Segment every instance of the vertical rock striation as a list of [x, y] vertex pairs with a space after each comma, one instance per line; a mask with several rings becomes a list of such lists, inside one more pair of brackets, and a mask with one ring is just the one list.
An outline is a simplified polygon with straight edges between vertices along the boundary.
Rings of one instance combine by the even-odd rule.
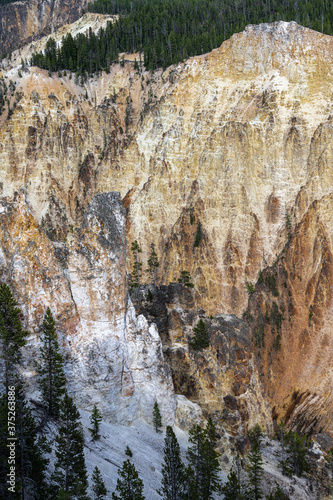
[[87, 0], [23, 0], [0, 6], [0, 54], [5, 54], [41, 36], [51, 33], [61, 26], [73, 22], [79, 17], [81, 12], [87, 5]]

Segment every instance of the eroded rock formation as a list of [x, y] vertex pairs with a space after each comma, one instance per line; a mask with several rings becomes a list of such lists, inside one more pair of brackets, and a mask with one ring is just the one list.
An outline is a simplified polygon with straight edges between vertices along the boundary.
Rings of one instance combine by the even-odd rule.
[[32, 40], [44, 35], [51, 33], [61, 26], [74, 21], [78, 18], [83, 8], [87, 6], [87, 0], [27, 0], [25, 1], [20, 1], [0, 6], [0, 54], [5, 54], [17, 48], [18, 45], [22, 46]]
[[53, 244], [38, 225], [26, 204], [23, 195], [18, 193], [13, 200], [2, 198], [0, 216], [1, 238], [1, 259], [0, 264], [1, 278], [11, 286], [22, 309], [26, 325], [31, 333], [27, 346], [24, 350], [24, 368], [31, 390], [36, 390], [36, 385], [34, 361], [36, 357], [42, 321], [46, 308], [50, 306], [56, 319], [57, 328], [65, 358], [69, 390], [81, 408], [89, 409], [97, 402], [106, 419], [125, 424], [141, 417], [151, 422], [154, 402], [159, 402], [165, 423], [174, 423], [176, 403], [170, 369], [163, 357], [161, 340], [155, 327], [142, 316], [137, 317], [126, 290], [125, 243], [125, 212], [118, 193], [105, 193], [94, 197], [85, 213], [80, 228], [71, 234], [66, 243]]
[[[329, 417], [333, 403], [331, 395], [331, 362], [332, 284], [332, 144], [333, 39], [292, 23], [279, 22], [270, 25], [250, 26], [210, 53], [153, 74], [140, 70], [135, 72], [133, 61], [113, 66], [110, 72], [83, 82], [71, 75], [50, 75], [37, 68], [27, 68], [19, 74], [20, 68], [5, 61], [4, 72], [15, 84], [9, 88], [10, 111], [6, 105], [1, 116], [0, 145], [0, 176], [4, 196], [11, 197], [21, 188], [33, 218], [48, 236], [39, 233], [49, 246], [52, 239], [60, 254], [62, 240], [72, 241], [65, 276], [75, 284], [77, 270], [82, 268], [89, 277], [90, 239], [97, 245], [97, 235], [86, 227], [85, 209], [97, 193], [119, 191], [126, 210], [126, 234], [128, 242], [137, 239], [143, 248], [142, 259], [146, 264], [151, 242], [155, 243], [160, 261], [158, 281], [164, 286], [177, 279], [182, 270], [190, 271], [194, 284], [193, 309], [204, 308], [207, 315], [244, 313], [248, 300], [245, 282], [255, 282], [261, 267], [264, 281], [251, 296], [248, 313], [254, 317], [250, 337], [243, 342], [251, 348], [249, 340], [262, 336], [261, 315], [267, 316], [259, 373], [277, 418], [284, 415], [305, 430], [330, 427]], [[74, 307], [75, 298], [68, 301], [68, 332], [74, 331], [81, 320], [82, 339], [88, 338], [90, 328], [97, 328], [97, 322], [86, 328], [79, 316], [93, 318], [93, 306]], [[85, 293], [94, 295], [97, 290], [85, 281]], [[123, 286], [110, 269], [115, 288]], [[103, 260], [109, 251], [100, 246], [98, 252]], [[86, 257], [80, 250], [81, 240], [88, 249]], [[145, 326], [145, 334], [154, 338], [155, 333]], [[114, 310], [121, 312], [124, 295]], [[100, 268], [96, 283], [104, 279]], [[127, 271], [131, 268], [131, 258], [127, 256]], [[321, 416], [316, 423], [314, 414], [319, 412]]]

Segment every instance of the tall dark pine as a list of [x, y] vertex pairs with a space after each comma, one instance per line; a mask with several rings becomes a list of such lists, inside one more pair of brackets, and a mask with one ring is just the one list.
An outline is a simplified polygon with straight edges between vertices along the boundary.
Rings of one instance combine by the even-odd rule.
[[185, 472], [184, 465], [181, 460], [180, 449], [176, 436], [171, 426], [167, 426], [166, 431], [165, 443], [163, 451], [164, 451], [164, 460], [162, 466], [162, 489], [157, 493], [165, 500], [180, 500], [184, 499], [185, 489]]
[[87, 498], [86, 493], [88, 484], [84, 453], [84, 439], [82, 426], [79, 420], [80, 415], [72, 398], [65, 393], [63, 401], [61, 405], [59, 414], [61, 425], [56, 440], [57, 448], [55, 453], [56, 457], [55, 470], [52, 477], [57, 493], [63, 488], [64, 492], [83, 500]]
[[60, 353], [55, 327], [55, 322], [49, 307], [48, 306], [43, 323], [43, 334], [42, 345], [40, 350], [41, 356], [41, 363], [38, 368], [39, 378], [39, 383], [42, 395], [42, 399], [48, 408], [49, 415], [54, 416], [58, 416], [61, 399], [65, 391], [66, 380], [63, 368], [63, 359]]
[[211, 418], [209, 418], [207, 424], [205, 431], [204, 456], [204, 475], [203, 494], [203, 498], [210, 499], [213, 493], [219, 491], [220, 485], [219, 473], [220, 471], [219, 461], [218, 460], [219, 454], [216, 450], [217, 444], [216, 429], [214, 424]]
[[25, 400], [22, 383], [17, 379], [16, 388], [16, 434], [17, 438], [16, 445], [16, 455], [18, 483], [18, 491], [20, 491], [20, 498], [24, 499], [31, 496], [36, 499], [47, 498], [46, 492], [47, 490], [46, 471], [49, 461], [44, 455], [44, 453], [51, 451], [45, 437], [38, 437], [36, 431], [36, 424], [29, 408]]
[[249, 480], [248, 481], [248, 488], [249, 498], [252, 500], [259, 500], [263, 498], [263, 493], [261, 489], [261, 482], [264, 471], [262, 465], [263, 465], [261, 453], [259, 449], [255, 448], [249, 453], [248, 458], [249, 462], [248, 469]]
[[159, 431], [162, 425], [162, 420], [160, 410], [157, 402], [156, 400], [154, 404], [153, 415], [153, 424], [156, 432], [160, 432]]
[[151, 245], [151, 252], [148, 261], [148, 267], [147, 271], [149, 274], [153, 282], [155, 288], [156, 288], [157, 280], [157, 270], [159, 266], [159, 263], [157, 255], [155, 251], [155, 247], [153, 242]]
[[145, 497], [143, 495], [143, 483], [139, 476], [137, 471], [134, 465], [133, 466], [129, 459], [123, 462], [123, 467], [117, 471], [119, 476], [117, 482], [116, 491], [112, 493], [112, 500], [145, 500]]
[[142, 251], [136, 239], [132, 244], [131, 246], [131, 250], [133, 254], [133, 260], [134, 260], [132, 276], [131, 283], [131, 288], [135, 288], [140, 287], [141, 282], [140, 281], [140, 276], [142, 265], [142, 263], [139, 258], [139, 255]]
[[210, 344], [208, 331], [207, 330], [206, 324], [201, 318], [195, 328], [193, 328], [193, 332], [194, 334], [190, 342], [191, 347], [195, 350], [200, 350], [208, 348]]
[[100, 437], [99, 431], [100, 423], [102, 420], [102, 416], [96, 404], [94, 404], [94, 405], [90, 419], [91, 424], [93, 428], [89, 428], [90, 432], [91, 432], [92, 438], [94, 441], [99, 439]]
[[93, 488], [94, 496], [95, 500], [101, 500], [106, 497], [107, 493], [107, 490], [100, 471], [96, 465], [92, 475], [93, 484]]
[[239, 500], [243, 499], [243, 496], [241, 492], [241, 486], [238, 479], [237, 474], [235, 470], [231, 470], [227, 477], [227, 482], [223, 485], [222, 490], [224, 497], [225, 500]]
[[219, 475], [220, 469], [218, 458], [219, 454], [215, 451], [216, 441], [215, 427], [211, 419], [209, 419], [206, 430], [197, 425], [192, 428], [189, 433], [189, 439], [190, 445], [187, 452], [187, 457], [189, 464], [188, 473], [190, 485], [189, 486], [190, 491], [194, 491], [196, 496], [200, 500], [209, 500], [220, 487]]
[[14, 381], [17, 372], [15, 365], [21, 360], [21, 349], [26, 343], [26, 337], [29, 333], [22, 328], [21, 319], [22, 314], [20, 310], [17, 306], [17, 303], [13, 297], [10, 289], [6, 284], [2, 283], [0, 285], [0, 338], [2, 342], [1, 357], [3, 358], [5, 367], [4, 380], [5, 389], [8, 394], [8, 388]]

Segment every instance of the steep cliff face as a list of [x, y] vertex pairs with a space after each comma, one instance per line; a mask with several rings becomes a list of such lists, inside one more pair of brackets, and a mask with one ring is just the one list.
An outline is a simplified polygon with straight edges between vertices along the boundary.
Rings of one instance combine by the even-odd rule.
[[[198, 404], [202, 410], [204, 419], [213, 418], [218, 434], [221, 438], [220, 447], [223, 463], [229, 463], [233, 452], [244, 452], [249, 442], [244, 438], [251, 427], [258, 423], [268, 434], [273, 431], [270, 406], [266, 401], [258, 370], [254, 362], [249, 332], [246, 323], [233, 315], [219, 315], [206, 317], [203, 310], [196, 310], [193, 291], [179, 284], [173, 283], [158, 290], [150, 286], [150, 296], [147, 288], [132, 293], [133, 303], [138, 314], [143, 314], [150, 322], [154, 322], [157, 326], [162, 338], [164, 355], [171, 368], [173, 381], [176, 393], [184, 396], [194, 403]], [[205, 322], [211, 343], [208, 348], [197, 351], [190, 346], [194, 334], [193, 330], [200, 318]], [[185, 425], [189, 429], [192, 425], [192, 419]]]
[[[333, 307], [332, 285], [333, 279], [333, 195], [329, 194], [311, 204], [299, 224], [289, 226], [290, 235], [286, 245], [273, 267], [265, 270], [259, 279], [255, 292], [251, 297], [246, 317], [251, 329], [260, 366], [261, 378], [272, 406], [274, 419], [284, 417], [290, 427], [298, 428], [301, 432], [310, 434], [314, 432], [333, 430], [331, 418], [333, 404], [332, 393], [333, 376], [332, 371], [332, 329]], [[303, 192], [298, 199], [298, 209], [304, 203]]]
[[26, 325], [31, 332], [27, 346], [24, 351], [24, 369], [31, 391], [36, 390], [34, 367], [43, 317], [47, 306], [50, 306], [56, 319], [57, 328], [66, 360], [66, 370], [70, 392], [82, 408], [89, 409], [98, 402], [105, 419], [125, 424], [141, 417], [151, 422], [154, 401], [159, 402], [165, 423], [173, 423], [175, 418], [176, 400], [170, 370], [163, 357], [161, 340], [155, 327], [148, 324], [143, 316], [136, 317], [125, 287], [125, 224], [124, 209], [118, 193], [107, 193], [94, 197], [83, 217], [82, 225], [70, 235], [66, 243], [53, 244], [39, 227], [24, 200], [24, 195], [17, 193], [14, 199], [1, 198], [0, 218], [1, 236], [0, 259], [1, 279], [11, 286], [22, 309]]
[[[89, 241], [95, 237], [84, 215], [85, 209], [97, 193], [119, 191], [126, 210], [126, 234], [129, 242], [137, 239], [143, 248], [142, 259], [146, 263], [151, 243], [155, 244], [160, 259], [159, 282], [166, 285], [177, 278], [182, 270], [190, 271], [194, 284], [193, 309], [203, 307], [207, 315], [242, 313], [248, 304], [245, 281], [255, 282], [260, 268], [270, 267], [264, 271], [264, 282], [251, 297], [249, 313], [254, 319], [255, 329], [249, 335], [261, 343], [262, 330], [260, 314], [267, 317], [265, 347], [261, 347], [261, 365], [259, 372], [277, 416], [286, 415], [296, 422], [298, 409], [307, 411], [304, 428], [328, 427], [325, 405], [330, 408], [330, 351], [332, 222], [330, 218], [332, 185], [332, 143], [333, 39], [295, 24], [282, 22], [269, 25], [251, 26], [210, 53], [154, 74], [134, 70], [133, 57], [123, 65], [114, 65], [110, 72], [83, 82], [71, 75], [50, 75], [37, 68], [21, 68], [5, 61], [3, 74], [16, 85], [10, 87], [10, 112], [6, 105], [1, 117], [0, 142], [0, 176], [4, 196], [10, 197], [21, 188], [34, 217], [59, 250], [64, 239], [72, 241], [65, 276], [72, 280], [74, 303], [78, 268], [89, 276], [88, 257], [82, 255], [81, 240], [89, 253]], [[88, 340], [90, 329], [98, 331], [97, 321], [86, 327], [82, 318], [93, 317], [94, 300], [76, 307], [67, 324], [80, 325], [82, 345]], [[95, 297], [98, 282], [104, 281], [103, 270], [99, 269], [95, 284], [86, 280], [84, 287], [87, 297]], [[311, 423], [311, 404], [322, 414], [321, 424]], [[122, 296], [109, 323], [122, 317]], [[79, 360], [85, 355], [73, 340], [73, 351]], [[118, 280], [110, 269], [116, 290], [121, 286]], [[146, 324], [144, 335], [154, 336]], [[98, 249], [103, 261], [106, 250]], [[125, 264], [130, 271], [131, 264], [129, 256]], [[250, 359], [247, 351], [245, 356], [247, 367]], [[228, 348], [228, 339], [222, 338]]]
[[31, 41], [31, 40], [52, 32], [63, 25], [75, 21], [79, 16], [83, 8], [87, 6], [87, 0], [28, 0], [11, 3], [6, 5], [0, 6], [0, 54], [5, 54]]
[[[3, 178], [12, 179], [5, 187], [7, 195], [25, 183], [29, 200], [37, 217], [49, 215], [55, 224], [62, 210], [68, 219], [55, 230], [57, 238], [80, 217], [81, 210], [96, 192], [120, 190], [128, 213], [127, 233], [129, 240], [138, 239], [143, 248], [143, 259], [147, 258], [150, 243], [154, 241], [161, 259], [160, 280], [167, 285], [183, 269], [190, 271], [196, 286], [196, 302], [210, 312], [241, 313], [248, 302], [243, 281], [254, 279], [262, 262], [263, 251], [269, 265], [285, 243], [284, 220], [286, 208], [291, 209], [302, 186], [306, 186], [305, 205], [297, 213], [298, 221], [310, 203], [330, 191], [332, 175], [329, 165], [331, 152], [330, 115], [332, 39], [291, 22], [247, 28], [207, 55], [197, 57], [164, 72], [137, 74], [132, 63], [114, 67], [109, 75], [104, 74], [80, 86], [67, 76], [48, 78], [44, 72], [34, 68], [19, 78], [14, 67], [9, 73], [17, 83], [16, 92], [20, 99], [13, 113], [3, 126], [0, 137]], [[201, 241], [195, 246], [199, 222], [201, 226]]]

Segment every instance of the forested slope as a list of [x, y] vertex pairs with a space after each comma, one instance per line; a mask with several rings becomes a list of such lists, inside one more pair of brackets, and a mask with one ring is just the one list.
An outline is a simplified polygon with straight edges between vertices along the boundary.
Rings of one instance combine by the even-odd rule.
[[150, 70], [159, 67], [166, 67], [192, 56], [206, 53], [219, 46], [234, 33], [242, 31], [246, 25], [271, 22], [280, 20], [295, 21], [306, 27], [329, 34], [333, 34], [333, 4], [324, 0], [318, 0], [303, 2], [268, 0], [257, 1], [253, 0], [187, 0], [98, 0], [88, 5], [88, 11], [106, 14], [119, 14], [119, 21], [108, 25], [105, 30], [101, 30], [97, 36], [91, 33], [87, 35], [80, 34], [73, 40], [71, 36], [67, 37], [61, 49], [57, 51], [55, 44], [51, 41], [45, 54], [36, 54], [32, 60], [33, 64], [51, 70], [71, 69], [82, 73], [87, 72], [91, 73], [108, 68], [112, 62], [117, 60], [120, 52], [143, 52], [145, 67]]

